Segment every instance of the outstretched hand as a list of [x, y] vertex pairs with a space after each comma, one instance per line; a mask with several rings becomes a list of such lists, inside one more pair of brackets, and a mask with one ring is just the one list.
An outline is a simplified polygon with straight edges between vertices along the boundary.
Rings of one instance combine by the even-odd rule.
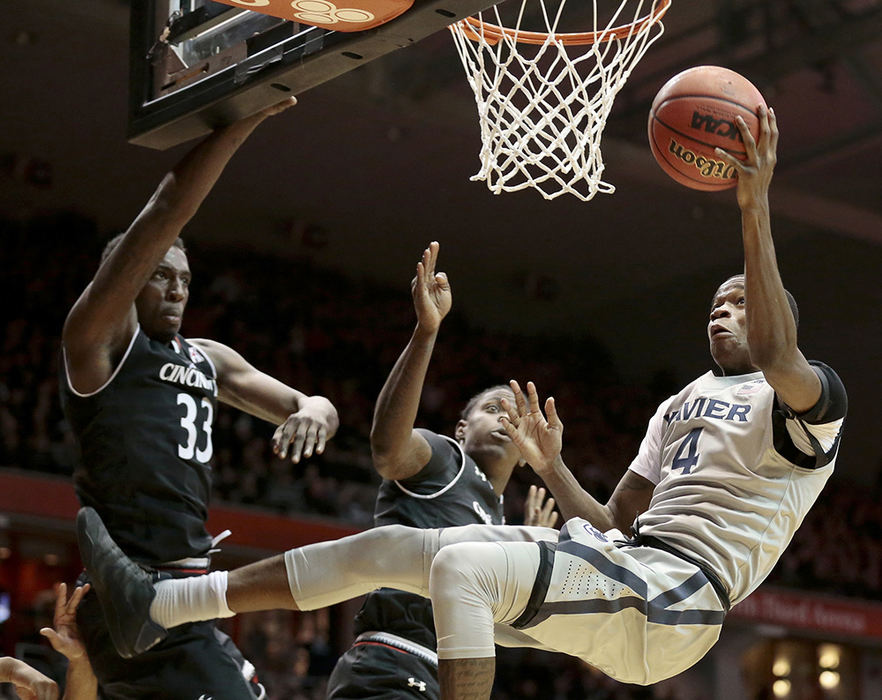
[[440, 246], [438, 242], [433, 241], [424, 251], [421, 259], [417, 264], [416, 275], [412, 282], [412, 294], [418, 322], [421, 327], [431, 332], [437, 331], [443, 319], [450, 310], [452, 303], [452, 293], [446, 274], [442, 272], [436, 272], [436, 264]]
[[56, 587], [56, 599], [53, 623], [53, 628], [45, 627], [40, 630], [40, 634], [48, 639], [52, 647], [71, 661], [79, 660], [85, 656], [85, 648], [80, 638], [76, 621], [76, 609], [83, 597], [91, 587], [88, 583], [75, 589], [68, 601], [67, 594], [67, 587], [65, 583], [59, 583]]
[[759, 139], [755, 140], [743, 118], [737, 115], [735, 123], [741, 135], [747, 158], [743, 161], [719, 147], [715, 149], [716, 154], [723, 159], [737, 171], [737, 186], [736, 193], [739, 206], [743, 209], [753, 204], [763, 203], [767, 196], [777, 158], [776, 153], [779, 134], [774, 110], [761, 105], [757, 109], [759, 125]]
[[296, 464], [303, 458], [308, 458], [314, 454], [323, 454], [330, 430], [327, 420], [327, 412], [324, 406], [324, 402], [312, 402], [308, 399], [303, 401], [301, 409], [292, 414], [275, 430], [272, 440], [273, 452], [283, 459], [290, 455], [291, 461]]
[[554, 510], [555, 504], [555, 499], [551, 497], [543, 504], [546, 494], [546, 489], [532, 484], [529, 488], [524, 507], [524, 524], [528, 526], [535, 526], [553, 528], [557, 524], [559, 513]]
[[502, 399], [502, 405], [508, 415], [501, 417], [501, 422], [508, 435], [520, 451], [523, 459], [540, 475], [552, 469], [555, 461], [559, 459], [562, 446], [563, 425], [557, 413], [553, 397], [549, 397], [545, 403], [545, 411], [547, 419], [540, 409], [538, 395], [533, 382], [528, 382], [526, 399], [517, 382], [513, 379], [510, 383], [515, 399], [515, 406], [511, 405], [506, 399]]

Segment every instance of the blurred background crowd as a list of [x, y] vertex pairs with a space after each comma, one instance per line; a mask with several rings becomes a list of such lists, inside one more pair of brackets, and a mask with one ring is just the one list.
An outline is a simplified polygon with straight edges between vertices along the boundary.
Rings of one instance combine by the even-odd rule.
[[[244, 504], [281, 514], [323, 516], [360, 528], [370, 527], [378, 479], [371, 466], [369, 436], [374, 400], [413, 328], [414, 316], [409, 290], [410, 270], [401, 270], [401, 286], [393, 290], [310, 266], [309, 262], [235, 250], [209, 249], [188, 242], [193, 281], [182, 333], [189, 337], [210, 337], [233, 346], [255, 366], [305, 392], [327, 395], [339, 410], [341, 428], [323, 455], [297, 465], [273, 457], [269, 446], [274, 426], [225, 408], [220, 409], [214, 431], [214, 497], [217, 502]], [[445, 321], [425, 386], [418, 425], [450, 435], [468, 398], [485, 387], [515, 378], [535, 381], [542, 396], [554, 395], [565, 427], [564, 459], [587, 490], [604, 502], [637, 451], [648, 420], [658, 403], [690, 379], [659, 370], [648, 385], [634, 386], [622, 380], [602, 343], [573, 328], [572, 335], [518, 337], [473, 327], [456, 312], [456, 283], [453, 311]], [[62, 323], [73, 301], [93, 276], [105, 238], [90, 220], [69, 212], [26, 221], [0, 220], [3, 332], [0, 353], [0, 467], [70, 476], [77, 462], [76, 445], [60, 411], [58, 396], [59, 339]], [[770, 578], [770, 583], [875, 600], [882, 599], [882, 487], [854, 486], [834, 476]], [[243, 616], [230, 626], [246, 656], [255, 663], [273, 698], [322, 698], [325, 678], [349, 640], [337, 631], [348, 610], [301, 614], [277, 613]], [[574, 660], [539, 652], [504, 650], [500, 655], [496, 698], [665, 698], [665, 688], [637, 689], [618, 684]], [[517, 470], [505, 498], [508, 523], [521, 523], [524, 495], [536, 478], [528, 468]], [[414, 260], [425, 241], [414, 241]]]

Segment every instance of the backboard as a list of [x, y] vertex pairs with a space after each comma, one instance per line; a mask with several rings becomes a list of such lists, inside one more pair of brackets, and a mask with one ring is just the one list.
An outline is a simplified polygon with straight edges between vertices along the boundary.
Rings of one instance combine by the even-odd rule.
[[[492, 6], [495, 0], [415, 0], [406, 12], [379, 27], [359, 32], [342, 32], [285, 20], [244, 8], [256, 0], [235, 0], [242, 8], [207, 0], [131, 0], [129, 142], [162, 150], [207, 133], [216, 127], [254, 113], [283, 99], [287, 95], [296, 95], [399, 48], [403, 48], [463, 18]], [[322, 3], [338, 7], [327, 0]]]

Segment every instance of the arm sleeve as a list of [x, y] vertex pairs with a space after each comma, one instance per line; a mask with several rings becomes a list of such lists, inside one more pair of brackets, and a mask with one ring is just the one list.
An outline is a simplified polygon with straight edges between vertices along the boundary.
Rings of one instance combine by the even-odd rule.
[[838, 448], [842, 427], [848, 408], [847, 395], [843, 382], [832, 368], [821, 362], [809, 361], [820, 380], [822, 389], [820, 397], [814, 406], [806, 412], [798, 414], [781, 402], [781, 410], [788, 439], [783, 441], [776, 434], [776, 450], [791, 462], [805, 468], [820, 468], [830, 463], [835, 456]]

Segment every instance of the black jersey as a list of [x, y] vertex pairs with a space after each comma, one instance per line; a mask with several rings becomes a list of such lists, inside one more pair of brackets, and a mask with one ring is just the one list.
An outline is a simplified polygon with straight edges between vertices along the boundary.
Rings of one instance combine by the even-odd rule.
[[[504, 524], [502, 497], [496, 494], [487, 477], [456, 441], [427, 430], [419, 430], [420, 434], [429, 442], [432, 452], [430, 462], [416, 475], [400, 481], [384, 480], [379, 489], [375, 510], [375, 525], [401, 524], [421, 528], [436, 528], [480, 523]], [[356, 633], [367, 631], [391, 632], [434, 650], [436, 644], [431, 604], [423, 597], [390, 589], [381, 589], [369, 594], [355, 621]]]
[[64, 412], [80, 443], [81, 461], [73, 475], [79, 502], [97, 509], [115, 542], [134, 560], [150, 565], [206, 555], [212, 541], [205, 527], [210, 489], [211, 432], [218, 392], [216, 370], [208, 357], [178, 334], [168, 343], [151, 340], [139, 327], [112, 377], [97, 391], [84, 395], [73, 390], [67, 376], [66, 359], [62, 358], [61, 395]]

